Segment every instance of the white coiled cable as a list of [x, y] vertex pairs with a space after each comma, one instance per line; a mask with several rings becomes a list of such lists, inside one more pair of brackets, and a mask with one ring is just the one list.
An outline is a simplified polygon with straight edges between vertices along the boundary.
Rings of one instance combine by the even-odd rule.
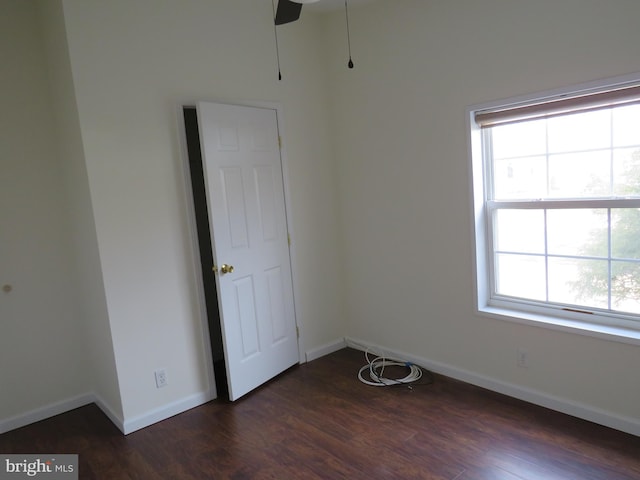
[[[423, 373], [421, 368], [409, 362], [405, 362], [380, 356], [370, 360], [367, 352], [365, 352], [365, 356], [367, 363], [358, 371], [358, 377], [361, 382], [373, 386], [389, 386], [413, 383], [421, 378]], [[384, 370], [388, 366], [399, 366], [409, 368], [409, 372], [404, 378], [393, 379], [387, 378], [383, 376]], [[368, 370], [369, 380], [364, 378], [363, 373]]]

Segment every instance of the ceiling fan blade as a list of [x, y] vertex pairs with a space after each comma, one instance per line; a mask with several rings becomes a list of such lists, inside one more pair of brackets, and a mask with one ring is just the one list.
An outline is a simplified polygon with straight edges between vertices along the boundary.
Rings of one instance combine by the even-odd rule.
[[275, 18], [275, 24], [280, 25], [298, 20], [301, 12], [302, 4], [294, 2], [290, 0], [279, 0], [278, 3], [277, 10]]

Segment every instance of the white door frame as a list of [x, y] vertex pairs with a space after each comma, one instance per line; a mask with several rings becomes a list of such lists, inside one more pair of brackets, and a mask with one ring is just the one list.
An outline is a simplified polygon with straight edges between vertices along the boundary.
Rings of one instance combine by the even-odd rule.
[[291, 198], [289, 186], [289, 181], [284, 114], [282, 105], [276, 102], [223, 100], [207, 98], [197, 98], [178, 102], [177, 109], [177, 124], [180, 147], [180, 155], [182, 162], [182, 173], [187, 211], [189, 235], [193, 252], [192, 266], [197, 287], [197, 297], [203, 336], [202, 340], [205, 354], [206, 368], [211, 393], [216, 397], [215, 377], [213, 367], [213, 358], [210, 342], [208, 320], [205, 301], [204, 286], [201, 271], [200, 253], [192, 188], [183, 112], [184, 107], [195, 107], [199, 101], [205, 101], [222, 104], [271, 109], [276, 111], [279, 134], [281, 138], [280, 155], [282, 167], [286, 222], [291, 239], [289, 251], [293, 289], [294, 316], [299, 335], [298, 340], [298, 357], [301, 364], [306, 362], [306, 356], [302, 348], [304, 334], [299, 325], [298, 318], [299, 307], [296, 293], [297, 273], [295, 248], [296, 244], [292, 217]]

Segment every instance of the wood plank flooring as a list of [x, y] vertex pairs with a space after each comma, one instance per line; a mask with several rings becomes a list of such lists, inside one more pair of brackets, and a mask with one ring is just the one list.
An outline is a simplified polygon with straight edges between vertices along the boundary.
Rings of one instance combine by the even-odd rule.
[[632, 436], [436, 375], [432, 384], [426, 386], [381, 388], [364, 385], [356, 379], [357, 370], [365, 363], [362, 352], [346, 349], [290, 370], [233, 404], [221, 401], [212, 402], [124, 437], [93, 404], [0, 436], [0, 453], [79, 453], [80, 479], [137, 479], [423, 479], [446, 480], [595, 480], [640, 479], [640, 437]]

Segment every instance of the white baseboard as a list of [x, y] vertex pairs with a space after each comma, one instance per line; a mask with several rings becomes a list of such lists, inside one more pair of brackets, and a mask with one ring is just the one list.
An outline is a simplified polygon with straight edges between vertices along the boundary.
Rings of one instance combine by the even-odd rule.
[[216, 395], [212, 392], [201, 392], [170, 403], [149, 411], [141, 415], [125, 420], [120, 428], [125, 435], [171, 417], [188, 410], [194, 408], [214, 399]]
[[122, 417], [118, 414], [97, 394], [93, 394], [93, 401], [100, 409], [119, 430], [124, 433], [124, 423]]
[[496, 392], [595, 423], [634, 435], [640, 436], [640, 419], [623, 416], [595, 407], [552, 395], [532, 389], [509, 383], [446, 364], [402, 352], [394, 351], [384, 347], [361, 340], [346, 337], [345, 341], [347, 346], [364, 351], [368, 350], [372, 353], [411, 362], [428, 370]]
[[95, 395], [92, 393], [86, 393], [42, 407], [5, 419], [0, 419], [0, 434], [40, 421], [71, 410], [93, 403], [95, 400]]
[[203, 404], [215, 398], [215, 392], [204, 392], [195, 394], [155, 409], [131, 419], [124, 420], [99, 396], [91, 392], [67, 399], [9, 418], [0, 420], [0, 434], [52, 417], [89, 404], [95, 403], [116, 427], [125, 435]]
[[309, 362], [344, 348], [347, 346], [346, 342], [344, 338], [340, 338], [333, 341], [324, 345], [314, 348], [306, 352], [306, 361]]

